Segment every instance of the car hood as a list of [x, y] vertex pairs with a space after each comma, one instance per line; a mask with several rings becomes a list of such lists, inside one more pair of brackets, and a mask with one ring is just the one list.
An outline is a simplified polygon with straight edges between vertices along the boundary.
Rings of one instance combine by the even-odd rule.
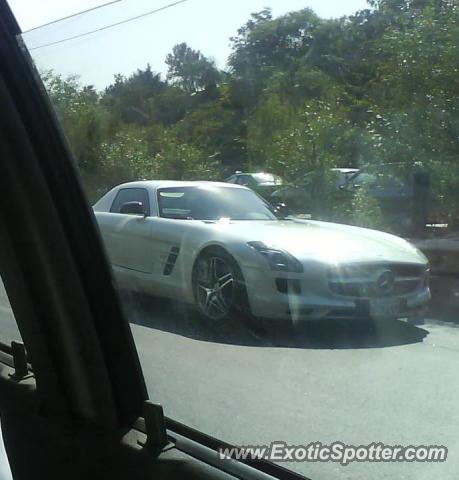
[[300, 260], [315, 260], [330, 263], [377, 261], [382, 262], [402, 262], [427, 263], [427, 258], [414, 246], [402, 238], [379, 231], [339, 224], [324, 222], [292, 219], [283, 221], [248, 221], [232, 222], [226, 226], [232, 234], [247, 242], [260, 241], [270, 247], [286, 250]]

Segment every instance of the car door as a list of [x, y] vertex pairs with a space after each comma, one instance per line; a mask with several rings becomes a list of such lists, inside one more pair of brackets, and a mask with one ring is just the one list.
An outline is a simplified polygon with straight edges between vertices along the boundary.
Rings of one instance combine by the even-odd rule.
[[[195, 221], [182, 218], [163, 218], [158, 203], [157, 197], [165, 194], [161, 191], [164, 189], [158, 189], [152, 197], [152, 202], [151, 233], [151, 243], [153, 264], [151, 279], [151, 285], [157, 295], [169, 297], [174, 297], [186, 290], [186, 274], [184, 268], [191, 260], [192, 253], [182, 248], [184, 236], [193, 235], [192, 225]], [[181, 215], [186, 216], [186, 201], [182, 202], [180, 198], [173, 196], [180, 193], [180, 188], [169, 188], [164, 190], [172, 191], [168, 205], [168, 212], [180, 217]]]
[[[152, 218], [150, 214], [150, 202], [147, 188], [129, 188], [120, 188], [115, 196], [109, 212], [97, 216], [105, 217], [99, 222], [103, 224], [103, 233], [111, 263], [115, 266], [143, 273], [152, 274], [153, 268], [152, 241], [151, 237], [152, 229]], [[142, 202], [145, 208], [145, 216], [121, 213], [121, 207], [127, 202]]]

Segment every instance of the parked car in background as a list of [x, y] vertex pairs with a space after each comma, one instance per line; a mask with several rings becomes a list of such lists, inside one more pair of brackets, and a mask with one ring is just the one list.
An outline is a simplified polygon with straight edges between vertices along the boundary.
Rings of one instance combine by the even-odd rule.
[[361, 319], [376, 318], [387, 319], [414, 316], [424, 309], [430, 299], [428, 263], [426, 257], [416, 248], [401, 238], [378, 231], [337, 224], [296, 219], [280, 220], [274, 214], [269, 204], [249, 189], [242, 186], [211, 182], [142, 181], [119, 185], [103, 196], [93, 207], [112, 264], [121, 286], [194, 304], [207, 319], [216, 322], [231, 316], [236, 311], [245, 311], [249, 316], [284, 320], [287, 325], [326, 318]]
[[375, 206], [380, 209], [383, 218], [388, 229], [403, 235], [409, 235], [415, 231], [420, 233], [427, 223], [436, 221], [434, 209], [430, 201], [430, 191], [428, 175], [420, 169], [415, 171], [411, 170], [407, 172], [397, 164], [386, 164], [376, 167], [369, 167], [364, 169], [348, 168], [331, 168], [321, 179], [316, 172], [307, 173], [301, 181], [295, 184], [284, 185], [272, 193], [270, 200], [274, 204], [280, 202], [284, 203], [293, 214], [307, 214], [312, 218], [347, 222], [346, 214], [352, 214], [352, 205], [349, 201], [353, 199], [358, 193], [373, 201]]
[[339, 189], [340, 188], [344, 187], [350, 183], [354, 177], [358, 174], [360, 170], [356, 168], [332, 168], [330, 170], [332, 174], [334, 182], [335, 187]]
[[[318, 181], [317, 172], [309, 172], [303, 176], [300, 180], [295, 183], [284, 183], [281, 187], [274, 190], [270, 196], [269, 201], [274, 204], [284, 203], [293, 214], [307, 214], [314, 217], [317, 213], [315, 210], [316, 204], [316, 198], [319, 194], [316, 189]], [[324, 187], [321, 193], [327, 195], [327, 197], [340, 195], [341, 197], [346, 194], [353, 177], [358, 174], [359, 169], [353, 168], [333, 168], [328, 171], [324, 181]]]
[[363, 189], [364, 194], [375, 201], [388, 228], [404, 235], [422, 235], [428, 223], [437, 223], [438, 208], [432, 203], [431, 198], [429, 175], [420, 168], [407, 171], [402, 164], [385, 164], [380, 166], [361, 170], [352, 177], [344, 188], [349, 192], [356, 192]]
[[256, 192], [264, 198], [269, 199], [273, 192], [286, 183], [281, 177], [273, 174], [264, 172], [252, 173], [234, 172], [236, 173], [225, 180], [226, 183], [230, 183], [248, 187]]

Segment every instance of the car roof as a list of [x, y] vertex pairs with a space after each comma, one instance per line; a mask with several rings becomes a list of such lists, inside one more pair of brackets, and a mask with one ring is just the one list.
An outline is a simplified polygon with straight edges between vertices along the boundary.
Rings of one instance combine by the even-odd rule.
[[333, 168], [330, 170], [342, 173], [354, 173], [359, 172], [359, 169], [357, 168]]
[[136, 181], [124, 183], [119, 185], [114, 188], [152, 188], [156, 189], [161, 188], [182, 187], [203, 186], [209, 186], [209, 185], [228, 188], [232, 188], [247, 189], [243, 185], [229, 184], [224, 182], [202, 181], [189, 181], [167, 180], [142, 180], [140, 181]]
[[263, 171], [251, 172], [244, 172], [238, 171], [233, 174], [230, 176], [247, 175], [265, 175], [278, 176], [278, 175], [268, 172]]

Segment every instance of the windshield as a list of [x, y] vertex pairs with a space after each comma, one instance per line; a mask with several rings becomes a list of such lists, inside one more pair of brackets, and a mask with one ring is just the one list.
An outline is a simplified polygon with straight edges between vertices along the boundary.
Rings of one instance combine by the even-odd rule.
[[412, 181], [404, 175], [398, 174], [389, 170], [381, 170], [379, 171], [373, 171], [372, 173], [364, 172], [360, 172], [350, 178], [347, 183], [347, 186], [356, 187], [363, 187], [371, 190], [374, 194], [391, 195], [398, 193], [412, 194]]
[[251, 191], [232, 188], [210, 187], [178, 187], [176, 188], [161, 188], [158, 192], [158, 201], [160, 216], [166, 218], [216, 221], [221, 219], [240, 220], [277, 220], [275, 216], [267, 203]]
[[260, 184], [264, 184], [281, 185], [284, 183], [281, 177], [275, 175], [264, 173], [257, 173], [252, 175], [255, 180]]

